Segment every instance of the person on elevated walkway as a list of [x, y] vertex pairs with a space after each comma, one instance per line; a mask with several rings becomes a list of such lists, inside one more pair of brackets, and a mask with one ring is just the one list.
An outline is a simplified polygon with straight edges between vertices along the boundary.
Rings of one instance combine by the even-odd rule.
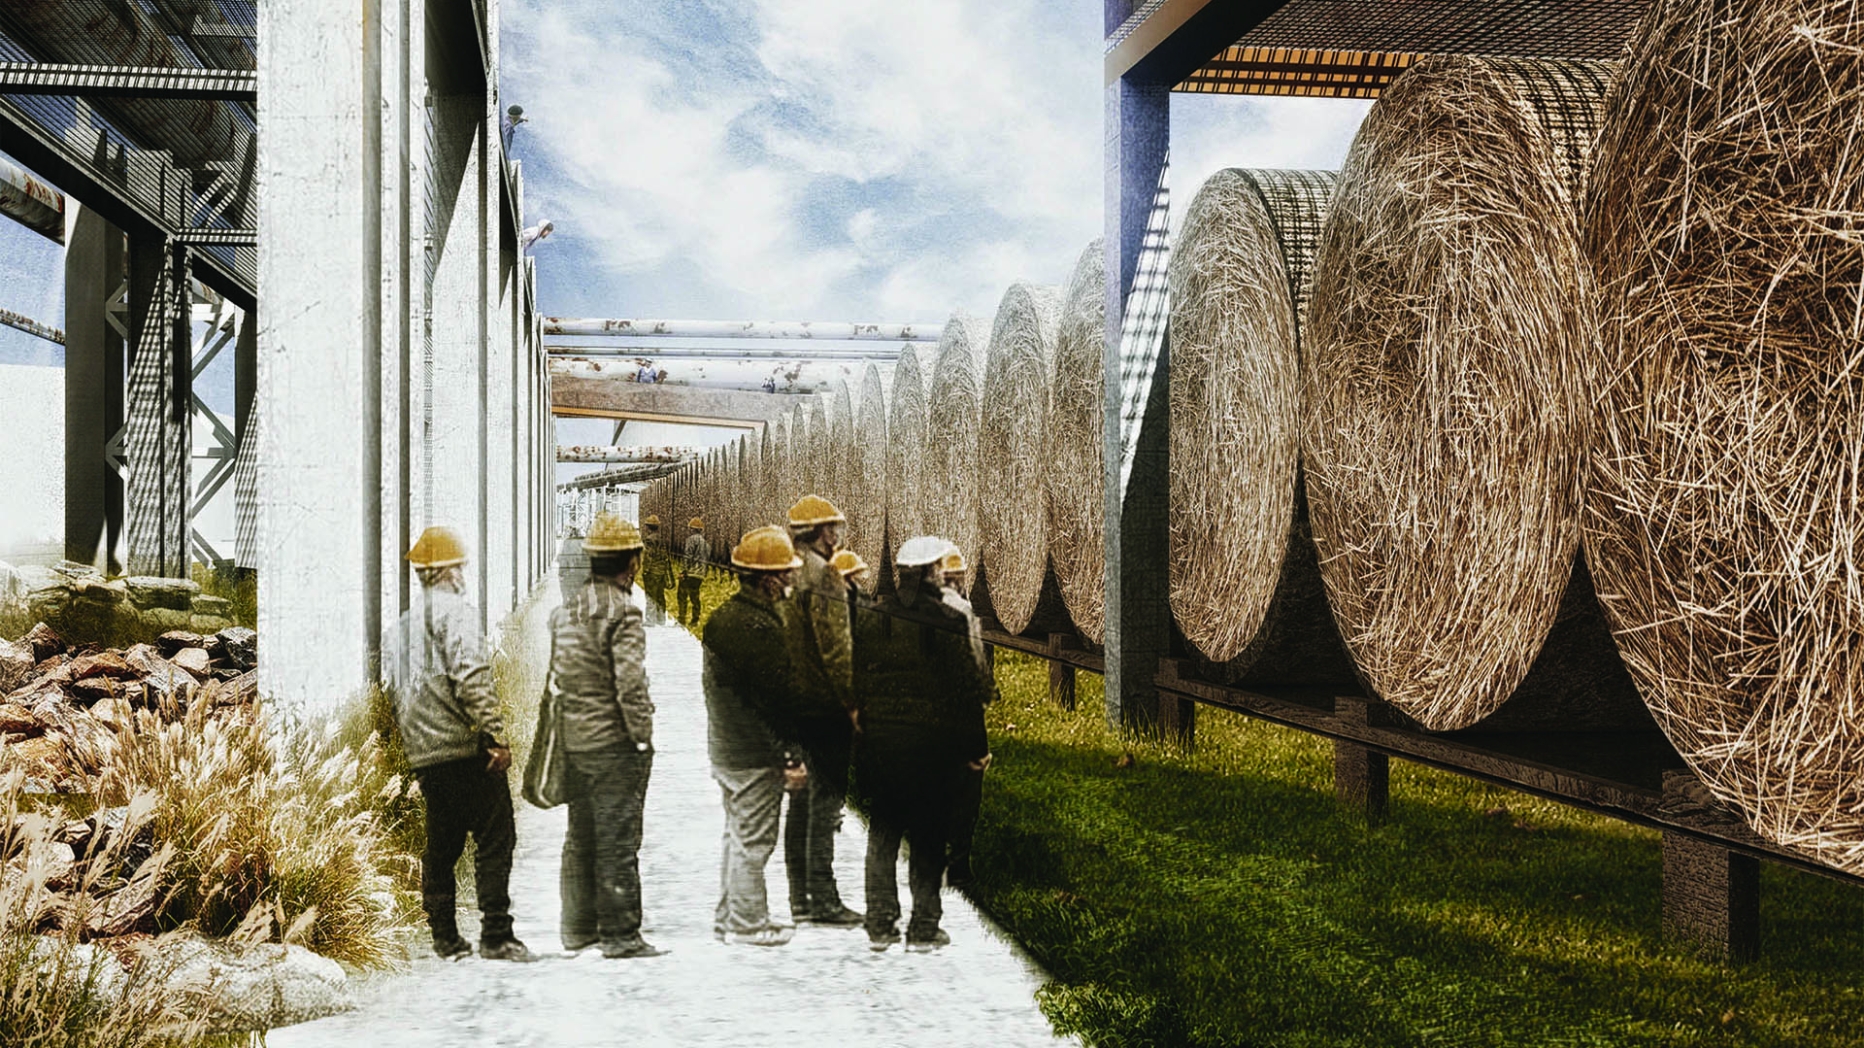
[[643, 520], [644, 544], [640, 583], [645, 595], [645, 621], [647, 625], [665, 625], [667, 621], [666, 605], [670, 571], [669, 553], [660, 547], [660, 521], [657, 515], [651, 513]]
[[557, 560], [561, 600], [568, 604], [588, 580], [590, 572], [590, 559], [582, 544], [583, 535], [580, 528], [572, 525], [567, 530], [560, 544]]
[[794, 930], [770, 920], [764, 871], [777, 842], [780, 800], [785, 788], [806, 786], [807, 772], [775, 732], [773, 722], [787, 702], [792, 683], [788, 617], [789, 593], [795, 569], [802, 564], [783, 529], [773, 525], [749, 531], [731, 552], [731, 563], [743, 573], [738, 591], [712, 614], [704, 627], [702, 679], [708, 719], [708, 751], [714, 779], [721, 787], [725, 819], [720, 898], [714, 913], [714, 932], [724, 942], [776, 947], [789, 942]]
[[[841, 542], [847, 519], [830, 501], [815, 495], [805, 495], [788, 510], [789, 529], [802, 563], [797, 575], [790, 625], [794, 685], [785, 722], [788, 736], [801, 747], [809, 773], [804, 804], [792, 802], [790, 829], [785, 838], [786, 870], [790, 872], [792, 914], [798, 923], [853, 928], [862, 926], [862, 914], [844, 905], [833, 870], [835, 839], [841, 827], [846, 796], [852, 737], [852, 638], [847, 582], [829, 563]], [[795, 881], [800, 870], [804, 883]]]
[[420, 786], [425, 808], [426, 840], [421, 867], [422, 895], [435, 953], [450, 960], [472, 955], [473, 949], [458, 933], [455, 870], [469, 834], [474, 839], [477, 900], [482, 914], [479, 953], [487, 959], [527, 961], [533, 957], [513, 933], [509, 887], [516, 835], [507, 771], [511, 760], [478, 611], [464, 596], [465, 545], [451, 528], [428, 527], [405, 556], [418, 575], [424, 591], [420, 609], [409, 611], [400, 624], [403, 649], [396, 689], [396, 714], [404, 750]]
[[909, 884], [914, 909], [905, 936], [908, 951], [928, 951], [950, 942], [939, 925], [943, 912], [939, 895], [955, 796], [964, 770], [981, 768], [988, 749], [981, 712], [989, 686], [971, 646], [972, 615], [945, 600], [941, 559], [954, 548], [944, 539], [921, 535], [903, 544], [896, 559], [901, 571], [899, 594], [862, 618], [857, 627], [855, 680], [858, 774], [870, 815], [865, 871], [868, 936], [872, 950], [883, 951], [900, 939], [896, 868], [902, 837], [910, 843]]
[[646, 643], [642, 612], [629, 598], [644, 546], [636, 526], [606, 511], [598, 515], [582, 545], [591, 558], [591, 576], [570, 602], [552, 611], [551, 679], [559, 697], [560, 729], [569, 772], [569, 823], [562, 854], [560, 880], [562, 913], [560, 932], [565, 949], [575, 951], [599, 944], [604, 958], [642, 958], [662, 953], [641, 937], [642, 907], [638, 854], [642, 839], [645, 798], [653, 762], [652, 735], [654, 706], [649, 695], [645, 667]]
[[700, 620], [702, 587], [708, 571], [711, 554], [710, 546], [703, 532], [703, 519], [696, 517], [689, 522], [691, 532], [684, 546], [684, 564], [678, 587], [678, 617], [681, 622], [696, 628]]

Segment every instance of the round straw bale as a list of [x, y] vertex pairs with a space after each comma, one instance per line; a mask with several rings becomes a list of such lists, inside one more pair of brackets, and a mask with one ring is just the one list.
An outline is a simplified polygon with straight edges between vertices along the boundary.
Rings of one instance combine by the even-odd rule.
[[869, 363], [862, 378], [855, 415], [848, 486], [848, 504], [844, 509], [850, 520], [849, 546], [870, 566], [862, 587], [871, 593], [876, 589], [886, 548], [887, 520], [886, 476], [888, 448], [886, 409], [883, 384], [878, 366]]
[[1305, 303], [1312, 258], [1335, 181], [1331, 172], [1220, 170], [1204, 183], [1190, 204], [1170, 262], [1170, 600], [1176, 620], [1187, 641], [1213, 662], [1235, 659], [1258, 634], [1276, 596], [1291, 543], [1308, 541], [1296, 525], [1300, 429], [1299, 307]]
[[1061, 303], [1059, 287], [1014, 283], [1001, 300], [991, 333], [984, 378], [980, 464], [982, 490], [989, 492], [988, 502], [980, 505], [981, 559], [987, 572], [990, 603], [1004, 629], [1017, 634], [1027, 628], [1034, 614], [1048, 567], [1048, 530], [1044, 476], [1043, 434], [1048, 407], [1048, 382]]
[[849, 499], [849, 487], [853, 466], [854, 417], [853, 398], [847, 380], [836, 381], [829, 395], [829, 448], [825, 469], [827, 496], [846, 516]]
[[1573, 572], [1590, 409], [1584, 375], [1596, 353], [1595, 304], [1579, 244], [1578, 209], [1586, 165], [1615, 65], [1449, 57], [1426, 59], [1398, 79], [1371, 110], [1348, 156], [1317, 253], [1312, 298], [1303, 339], [1303, 452], [1313, 537], [1333, 614], [1362, 676], [1379, 696], [1433, 730], [1464, 728], [1483, 719], [1512, 695], [1542, 648]]
[[799, 494], [822, 494], [830, 490], [830, 474], [831, 438], [827, 396], [813, 393], [806, 398], [808, 433], [808, 453], [804, 484], [805, 490]]
[[1058, 326], [1050, 385], [1051, 395], [1044, 436], [1045, 483], [1052, 562], [1069, 615], [1079, 633], [1098, 644], [1104, 639], [1103, 371], [1106, 290], [1103, 242], [1097, 238], [1080, 254], [1066, 289]]
[[958, 546], [967, 560], [967, 570], [959, 588], [967, 593], [979, 563], [979, 444], [982, 383], [981, 373], [990, 337], [990, 321], [959, 312], [953, 314], [942, 328], [927, 401], [923, 511], [929, 528]]
[[1661, 1], [1647, 15], [1601, 142], [1587, 209], [1587, 250], [1599, 279], [1604, 375], [1585, 542], [1625, 662], [1656, 719], [1695, 773], [1720, 800], [1737, 807], [1761, 836], [1853, 873], [1864, 873], [1864, 480], [1858, 457], [1864, 442], [1864, 242], [1864, 63], [1864, 17], [1851, 5], [1772, 0], [1740, 4]]
[[902, 542], [924, 533], [925, 523], [922, 507], [927, 405], [926, 389], [930, 368], [921, 369], [916, 348], [909, 345], [903, 348], [894, 371], [888, 403], [887, 507], [890, 552], [896, 555]]
[[806, 405], [800, 402], [793, 406], [788, 418], [788, 455], [786, 460], [777, 523], [787, 526], [787, 512], [789, 507], [804, 494], [808, 493], [810, 466], [810, 445]]
[[789, 419], [781, 415], [766, 426], [769, 453], [764, 484], [765, 495], [763, 504], [761, 524], [781, 523], [785, 519], [782, 512], [788, 504], [785, 500], [789, 453], [788, 429]]

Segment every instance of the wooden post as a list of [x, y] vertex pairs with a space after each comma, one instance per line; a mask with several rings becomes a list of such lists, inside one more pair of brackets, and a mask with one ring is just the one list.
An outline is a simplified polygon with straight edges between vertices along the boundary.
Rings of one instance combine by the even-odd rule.
[[1062, 633], [1050, 633], [1047, 642], [1047, 652], [1049, 660], [1049, 695], [1052, 702], [1063, 710], [1074, 711], [1076, 704], [1076, 671], [1074, 666], [1063, 659], [1064, 652], [1074, 647], [1071, 635]]
[[[1376, 823], [1383, 820], [1388, 812], [1389, 788], [1389, 759], [1386, 754], [1347, 740], [1335, 740], [1334, 769], [1336, 798], [1344, 805], [1364, 814], [1369, 822]], [[1335, 715], [1352, 726], [1368, 726], [1371, 721], [1370, 705], [1364, 698], [1354, 696], [1335, 698]]]
[[[1757, 859], [1670, 830], [1662, 833], [1662, 926], [1665, 937], [1696, 947], [1708, 955], [1724, 961], [1746, 961], [1759, 956], [1759, 871]], [[1671, 772], [1664, 777], [1664, 810], [1700, 809], [1713, 803], [1705, 801], [1706, 792], [1692, 776]]]

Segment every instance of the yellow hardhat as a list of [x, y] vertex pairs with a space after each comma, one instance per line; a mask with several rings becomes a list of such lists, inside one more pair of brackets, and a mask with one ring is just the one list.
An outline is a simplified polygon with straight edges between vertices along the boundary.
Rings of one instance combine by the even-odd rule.
[[703, 530], [704, 525], [701, 517], [694, 517], [689, 522], [689, 529], [694, 530]]
[[810, 494], [799, 499], [788, 511], [788, 520], [791, 528], [806, 528], [828, 523], [845, 523], [847, 518], [830, 502], [821, 496]]
[[731, 563], [740, 568], [756, 571], [783, 571], [799, 567], [803, 561], [796, 555], [790, 539], [783, 529], [775, 525], [766, 525], [746, 533], [731, 554]]
[[940, 570], [946, 573], [956, 573], [966, 571], [968, 566], [962, 553], [954, 546], [940, 559]]
[[835, 552], [829, 562], [829, 566], [840, 574], [844, 578], [866, 572], [870, 569], [866, 562], [853, 550], [844, 549]]
[[597, 514], [586, 538], [581, 542], [582, 549], [588, 552], [621, 552], [643, 549], [643, 543], [639, 530], [635, 525], [610, 511], [605, 510]]
[[660, 524], [660, 520], [656, 514], [649, 514], [642, 523], [649, 528], [658, 528]]
[[464, 544], [455, 530], [446, 526], [430, 526], [424, 530], [405, 557], [415, 568], [438, 568], [462, 564], [467, 560]]

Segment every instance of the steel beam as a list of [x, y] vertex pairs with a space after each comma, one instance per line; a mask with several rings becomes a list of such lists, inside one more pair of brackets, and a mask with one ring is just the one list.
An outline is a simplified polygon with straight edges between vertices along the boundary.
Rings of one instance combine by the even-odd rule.
[[0, 324], [63, 346], [66, 340], [63, 331], [33, 320], [21, 314], [0, 308]]
[[553, 357], [603, 359], [620, 357], [650, 362], [654, 360], [755, 360], [888, 362], [897, 360], [905, 344], [890, 346], [811, 347], [788, 345], [771, 348], [747, 346], [719, 347], [673, 347], [627, 344], [623, 345], [591, 345], [547, 342], [546, 349]]
[[865, 363], [792, 360], [769, 362], [720, 360], [706, 361], [657, 361], [635, 358], [595, 360], [575, 357], [552, 356], [549, 370], [553, 378], [588, 380], [607, 383], [785, 394], [809, 394], [829, 392], [839, 381], [859, 387]]
[[637, 464], [660, 463], [682, 463], [698, 456], [700, 448], [678, 446], [564, 445], [556, 447], [556, 461], [560, 463], [622, 463]]
[[1176, 85], [1203, 66], [1207, 60], [1238, 41], [1247, 32], [1283, 5], [1286, 0], [1167, 0], [1141, 5], [1133, 12], [1131, 4], [1110, 0], [1109, 11], [1118, 6], [1129, 11], [1109, 37], [1104, 64], [1104, 83], [1110, 87], [1122, 79], [1134, 84]]
[[60, 243], [64, 241], [64, 196], [55, 189], [5, 158], [0, 156], [0, 214], [11, 218], [47, 238]]
[[686, 338], [767, 338], [863, 341], [938, 341], [943, 325], [792, 321], [726, 321], [647, 319], [595, 319], [544, 317], [545, 336], [681, 337]]
[[74, 95], [86, 97], [110, 97], [156, 99], [189, 99], [257, 103], [257, 78], [254, 72], [196, 68], [136, 67], [109, 65], [0, 62], [0, 91], [12, 94]]

